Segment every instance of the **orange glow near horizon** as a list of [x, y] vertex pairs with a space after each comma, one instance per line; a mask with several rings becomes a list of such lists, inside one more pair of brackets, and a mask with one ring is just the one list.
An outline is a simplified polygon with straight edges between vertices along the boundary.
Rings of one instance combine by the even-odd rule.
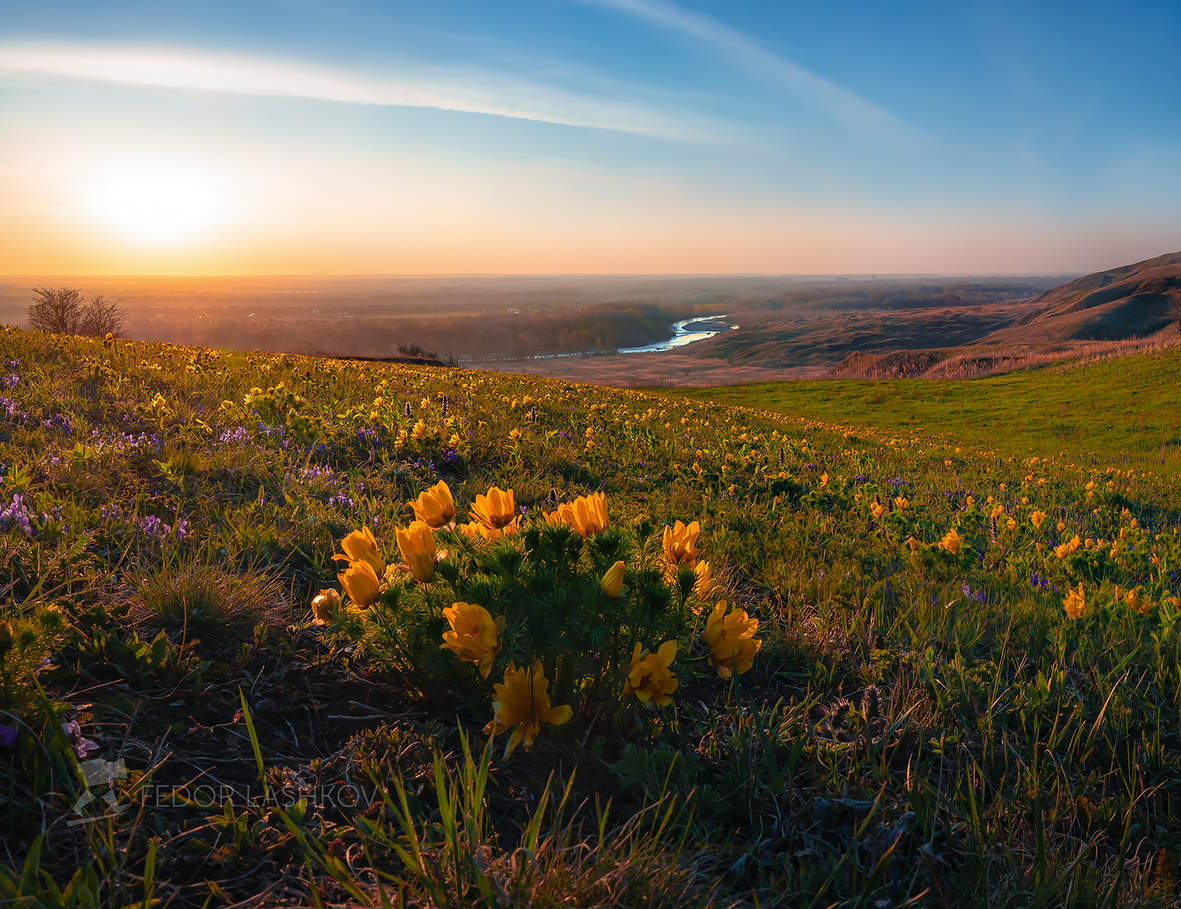
[[967, 217], [952, 209], [900, 215], [845, 200], [839, 203], [782, 205], [748, 198], [738, 207], [712, 186], [691, 187], [657, 173], [617, 175], [587, 169], [500, 162], [479, 168], [415, 155], [391, 156], [295, 147], [276, 158], [263, 149], [212, 138], [199, 152], [176, 144], [135, 151], [136, 141], [105, 137], [102, 149], [68, 150], [53, 159], [24, 161], [8, 174], [12, 189], [0, 211], [0, 274], [194, 276], [405, 274], [949, 273], [1060, 273], [1142, 259], [1156, 225], [1146, 221], [1132, 228], [1081, 221], [1064, 231], [1030, 211], [997, 209]]

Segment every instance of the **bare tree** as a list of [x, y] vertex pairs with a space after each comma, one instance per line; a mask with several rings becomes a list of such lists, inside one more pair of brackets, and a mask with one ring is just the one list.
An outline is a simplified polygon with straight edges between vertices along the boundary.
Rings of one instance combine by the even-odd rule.
[[28, 315], [30, 327], [36, 330], [57, 333], [73, 334], [78, 332], [81, 322], [81, 316], [84, 303], [79, 289], [68, 287], [50, 288], [40, 287], [33, 290], [34, 302], [29, 306]]
[[34, 302], [29, 306], [28, 315], [30, 327], [36, 330], [56, 333], [101, 336], [111, 333], [116, 336], [121, 334], [124, 321], [124, 314], [115, 301], [109, 301], [100, 295], [86, 300], [77, 288], [63, 287], [34, 289]]
[[119, 307], [117, 301], [109, 301], [101, 295], [92, 298], [82, 307], [80, 323], [78, 330], [80, 334], [102, 337], [109, 333], [117, 338], [121, 335], [124, 322], [124, 313]]

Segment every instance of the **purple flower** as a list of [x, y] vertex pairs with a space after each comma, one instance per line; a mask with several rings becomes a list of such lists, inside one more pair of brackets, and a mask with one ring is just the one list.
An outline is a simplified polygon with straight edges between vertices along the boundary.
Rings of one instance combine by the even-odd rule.
[[140, 522], [140, 528], [143, 533], [152, 538], [158, 541], [163, 539], [172, 531], [172, 527], [154, 515], [146, 515]]
[[17, 726], [5, 724], [0, 724], [0, 748], [10, 749], [15, 747], [19, 737], [19, 731]]
[[0, 510], [0, 527], [6, 528], [12, 526], [19, 527], [28, 538], [33, 536], [32, 515], [25, 504], [23, 496], [18, 493], [14, 493], [11, 501], [7, 506]]
[[223, 443], [244, 441], [248, 438], [249, 434], [245, 427], [239, 426], [235, 428], [223, 430], [219, 437], [219, 442]]
[[83, 737], [80, 725], [74, 720], [62, 724], [62, 730], [69, 740], [78, 759], [83, 760], [91, 753], [98, 750], [100, 746], [96, 743]]

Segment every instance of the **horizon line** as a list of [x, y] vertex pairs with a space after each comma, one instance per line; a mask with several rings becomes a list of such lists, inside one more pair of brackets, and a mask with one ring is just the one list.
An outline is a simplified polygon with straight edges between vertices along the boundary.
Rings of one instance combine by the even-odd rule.
[[278, 272], [197, 274], [191, 273], [0, 273], [0, 280], [35, 278], [51, 280], [76, 279], [174, 279], [221, 280], [272, 278], [345, 278], [368, 279], [407, 278], [625, 278], [909, 278], [936, 277], [1052, 277], [1085, 273], [1073, 270], [1059, 270], [1019, 272], [989, 271], [939, 272], [898, 272], [878, 271], [856, 272], [339, 272]]

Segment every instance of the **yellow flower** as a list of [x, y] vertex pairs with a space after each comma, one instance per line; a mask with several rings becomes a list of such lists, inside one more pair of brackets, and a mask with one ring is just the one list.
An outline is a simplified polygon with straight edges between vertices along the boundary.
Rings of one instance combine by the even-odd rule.
[[876, 520], [881, 518], [885, 511], [884, 507], [880, 502], [876, 500], [870, 505], [870, 511], [874, 519]]
[[695, 582], [692, 591], [692, 596], [702, 600], [709, 599], [717, 588], [712, 576], [709, 562], [701, 559], [694, 567]]
[[722, 678], [730, 678], [733, 673], [742, 674], [751, 668], [754, 656], [761, 647], [762, 641], [753, 637], [759, 626], [758, 620], [748, 616], [746, 610], [736, 609], [726, 615], [727, 603], [719, 600], [708, 618], [706, 628], [702, 636], [709, 649], [718, 674]]
[[505, 621], [503, 616], [493, 620], [489, 612], [481, 605], [455, 601], [451, 606], [443, 609], [443, 615], [450, 625], [451, 630], [444, 632], [441, 649], [450, 649], [459, 659], [476, 664], [482, 677], [487, 678], [494, 658], [500, 649], [499, 635], [504, 631]]
[[1133, 610], [1139, 614], [1145, 615], [1152, 611], [1152, 603], [1146, 600], [1142, 595], [1138, 587], [1130, 590], [1124, 595], [1124, 602]]
[[568, 705], [552, 708], [548, 691], [549, 683], [545, 676], [539, 660], [530, 668], [524, 667], [518, 668], [511, 664], [506, 668], [503, 683], [494, 684], [493, 718], [483, 730], [487, 733], [497, 734], [512, 729], [505, 753], [506, 759], [522, 741], [527, 749], [531, 747], [543, 724], [562, 725], [572, 718], [572, 708]]
[[503, 491], [493, 485], [486, 495], [476, 495], [474, 503], [470, 506], [471, 517], [486, 528], [500, 530], [515, 525], [517, 515], [513, 489]]
[[381, 591], [381, 583], [371, 564], [365, 561], [350, 562], [344, 571], [338, 574], [338, 579], [343, 589], [353, 603], [363, 607], [371, 606], [379, 598]]
[[625, 564], [622, 560], [613, 564], [603, 575], [600, 582], [600, 587], [604, 594], [611, 598], [616, 598], [620, 596], [623, 588], [623, 580]]
[[339, 608], [341, 601], [339, 593], [334, 589], [323, 589], [310, 601], [313, 613], [313, 623], [317, 625], [327, 624], [331, 617], [332, 612]]
[[1076, 591], [1068, 588], [1067, 596], [1063, 599], [1064, 609], [1067, 617], [1073, 620], [1079, 618], [1085, 610], [1085, 597], [1082, 583], [1080, 582]]
[[913, 535], [908, 538], [906, 542], [911, 552], [917, 552], [921, 547], [922, 545]]
[[469, 522], [458, 526], [460, 531], [469, 539], [491, 542], [499, 541], [505, 536], [516, 532], [519, 526], [519, 521], [515, 521], [501, 529], [491, 528], [477, 522]]
[[375, 576], [380, 577], [384, 574], [386, 567], [384, 560], [379, 552], [376, 540], [369, 527], [364, 527], [348, 534], [340, 543], [344, 554], [337, 554], [333, 556], [333, 560], [349, 562], [367, 562], [372, 568]]
[[544, 517], [548, 522], [568, 526], [585, 538], [606, 528], [608, 524], [605, 493], [600, 492], [577, 498], [573, 502], [560, 504], [555, 511], [548, 514]]
[[672, 527], [665, 526], [662, 539], [664, 556], [669, 566], [674, 566], [685, 564], [692, 567], [696, 564], [698, 555], [697, 540], [700, 533], [700, 522], [694, 521], [687, 526], [678, 519]]
[[671, 703], [671, 695], [678, 687], [678, 677], [668, 669], [676, 655], [677, 646], [675, 641], [668, 641], [662, 644], [656, 654], [644, 654], [640, 643], [636, 642], [623, 694], [624, 696], [633, 695], [642, 703], [663, 706]]
[[956, 529], [952, 527], [944, 536], [939, 543], [939, 547], [954, 556], [959, 554], [962, 542], [960, 537]]
[[433, 532], [425, 522], [416, 519], [407, 529], [397, 528], [396, 537], [399, 550], [411, 574], [417, 581], [424, 582], [434, 577], [437, 553]]
[[1006, 524], [1007, 529], [1011, 531], [1016, 529], [1017, 523], [1014, 518], [1011, 517], [1007, 519]]
[[1031, 515], [1030, 519], [1032, 524], [1034, 525], [1036, 529], [1040, 530], [1047, 514], [1043, 511], [1034, 511]]
[[1076, 533], [1070, 541], [1061, 544], [1054, 549], [1055, 554], [1058, 558], [1063, 559], [1068, 555], [1073, 554], [1082, 546], [1082, 542]]
[[899, 496], [894, 498], [893, 503], [896, 510], [905, 510], [909, 504], [909, 499]]
[[453, 523], [456, 515], [456, 511], [452, 495], [446, 483], [442, 480], [419, 495], [412, 505], [416, 519], [425, 523], [435, 530], [441, 529]]

